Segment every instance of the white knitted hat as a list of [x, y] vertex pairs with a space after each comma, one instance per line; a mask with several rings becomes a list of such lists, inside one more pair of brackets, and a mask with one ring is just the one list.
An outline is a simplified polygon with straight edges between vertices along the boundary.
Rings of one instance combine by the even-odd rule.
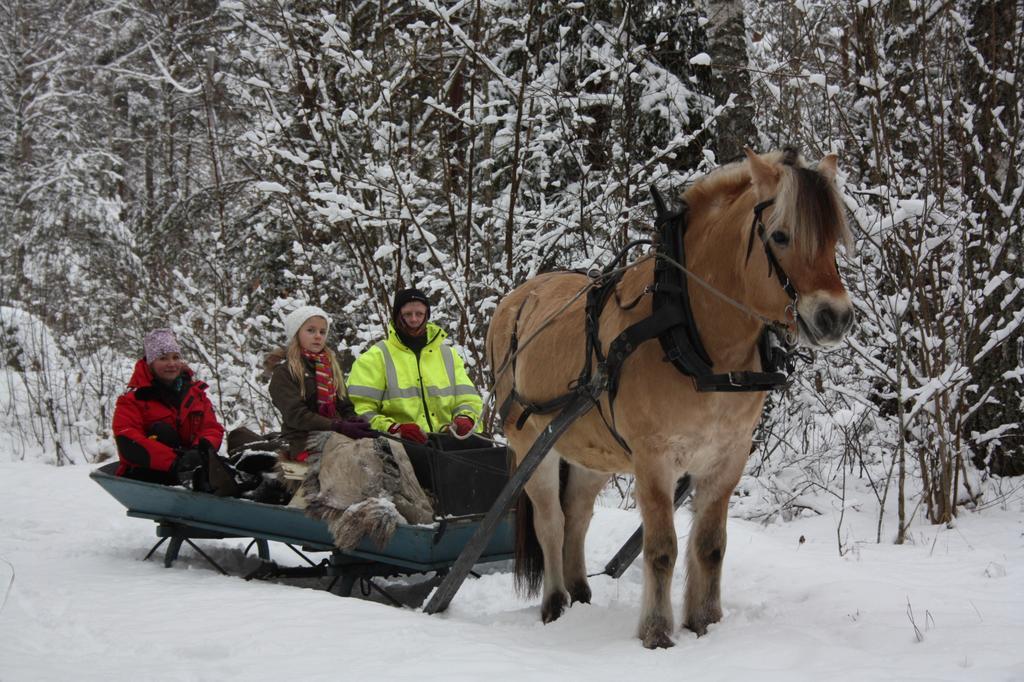
[[289, 314], [284, 319], [284, 326], [286, 337], [286, 343], [290, 343], [292, 339], [297, 333], [305, 322], [312, 317], [319, 316], [325, 319], [329, 330], [331, 319], [325, 311], [316, 306], [310, 306], [306, 305], [298, 308]]

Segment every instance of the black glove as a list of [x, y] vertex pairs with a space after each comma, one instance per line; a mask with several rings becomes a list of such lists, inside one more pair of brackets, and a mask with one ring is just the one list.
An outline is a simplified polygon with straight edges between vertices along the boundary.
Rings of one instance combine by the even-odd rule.
[[204, 464], [208, 457], [196, 449], [187, 449], [177, 451], [178, 455], [171, 468], [171, 473], [177, 476], [182, 483], [192, 480], [195, 470]]
[[345, 419], [340, 419], [332, 421], [332, 430], [353, 439], [357, 439], [371, 437], [375, 437], [378, 433], [369, 427], [369, 423], [360, 417], [352, 417]]

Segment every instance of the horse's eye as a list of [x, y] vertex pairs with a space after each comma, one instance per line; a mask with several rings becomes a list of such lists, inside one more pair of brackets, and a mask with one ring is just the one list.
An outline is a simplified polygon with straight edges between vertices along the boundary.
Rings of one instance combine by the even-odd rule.
[[789, 235], [780, 231], [776, 231], [771, 234], [771, 238], [773, 242], [780, 246], [787, 246], [790, 241]]

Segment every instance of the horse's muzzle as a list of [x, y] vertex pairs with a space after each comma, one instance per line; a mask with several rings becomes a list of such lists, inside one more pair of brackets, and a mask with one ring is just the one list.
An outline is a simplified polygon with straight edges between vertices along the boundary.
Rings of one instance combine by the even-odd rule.
[[852, 305], [846, 297], [837, 300], [831, 297], [818, 297], [808, 305], [801, 305], [798, 322], [802, 338], [809, 345], [823, 347], [830, 347], [839, 343], [852, 326], [854, 318]]

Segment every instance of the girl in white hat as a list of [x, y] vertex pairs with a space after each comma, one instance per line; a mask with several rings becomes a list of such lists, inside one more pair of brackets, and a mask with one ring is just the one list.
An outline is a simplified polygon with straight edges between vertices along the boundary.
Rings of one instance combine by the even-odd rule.
[[268, 356], [268, 369], [273, 366], [269, 390], [272, 401], [282, 416], [282, 436], [288, 440], [288, 456], [294, 460], [305, 461], [310, 454], [305, 447], [309, 432], [319, 431], [336, 432], [353, 439], [376, 436], [366, 421], [357, 416], [352, 404], [346, 395], [344, 377], [334, 351], [325, 345], [331, 319], [320, 307], [304, 305], [298, 308], [283, 319], [288, 346]]

